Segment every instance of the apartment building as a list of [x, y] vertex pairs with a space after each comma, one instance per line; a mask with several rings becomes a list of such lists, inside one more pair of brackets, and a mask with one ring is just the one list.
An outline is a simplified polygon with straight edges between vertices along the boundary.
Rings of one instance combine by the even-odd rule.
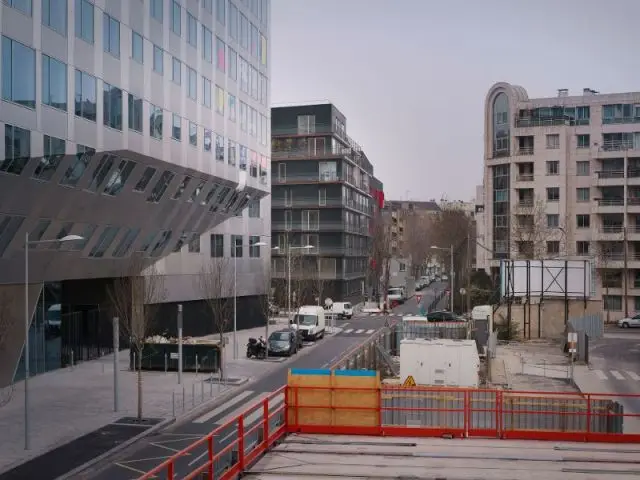
[[[275, 247], [272, 253], [272, 274], [275, 284], [284, 286], [289, 276], [289, 267], [292, 256], [297, 260], [291, 271], [294, 279], [308, 281], [310, 287], [298, 298], [299, 302], [313, 301], [318, 297], [344, 301], [356, 301], [364, 294], [371, 240], [370, 226], [375, 206], [372, 195], [373, 166], [360, 146], [347, 135], [347, 119], [333, 104], [318, 104], [271, 108], [272, 162], [272, 237]], [[275, 294], [282, 299], [282, 292]]]
[[[485, 152], [481, 242], [492, 251], [490, 256], [478, 251], [478, 258], [485, 262], [484, 269], [497, 269], [500, 259], [521, 256], [531, 258], [577, 258], [592, 259], [597, 268], [596, 283], [597, 298], [602, 300], [604, 309], [610, 311], [613, 317], [621, 317], [640, 308], [640, 126], [640, 92], [602, 94], [588, 87], [576, 95], [562, 88], [554, 98], [530, 99], [524, 88], [506, 83], [499, 83], [492, 86], [486, 98], [485, 121]], [[524, 238], [522, 232], [536, 231], [537, 240]]]
[[[269, 16], [270, 0], [152, 0], [146, 1], [102, 0], [54, 1], [10, 0], [0, 3], [1, 64], [0, 128], [4, 130], [5, 148], [0, 151], [0, 291], [4, 345], [0, 352], [0, 386], [11, 382], [24, 345], [25, 240], [51, 243], [29, 246], [28, 285], [32, 374], [68, 365], [72, 354], [77, 362], [99, 355], [111, 347], [111, 308], [105, 291], [113, 278], [129, 273], [134, 255], [144, 259], [144, 265], [156, 264], [165, 281], [158, 329], [175, 330], [176, 303], [184, 304], [184, 334], [200, 334], [213, 330], [203, 305], [203, 295], [193, 280], [209, 257], [237, 256], [239, 322], [265, 322], [254, 315], [257, 296], [265, 293], [254, 272], [269, 269], [269, 249], [248, 248], [252, 240], [269, 234]], [[82, 238], [70, 244], [55, 241], [71, 234]]]
[[431, 216], [442, 210], [435, 200], [430, 201], [388, 200], [385, 204], [383, 213], [390, 223], [391, 241], [390, 243], [391, 255], [395, 257], [402, 256], [409, 256], [411, 252], [407, 252], [407, 228], [408, 219], [412, 216], [416, 216], [420, 219], [426, 220]]

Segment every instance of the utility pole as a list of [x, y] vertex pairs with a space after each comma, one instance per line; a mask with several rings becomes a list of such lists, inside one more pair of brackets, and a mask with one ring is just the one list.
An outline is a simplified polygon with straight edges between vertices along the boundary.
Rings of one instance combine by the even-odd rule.
[[624, 293], [623, 297], [624, 307], [624, 314], [626, 319], [629, 315], [628, 308], [628, 250], [627, 233], [626, 220], [623, 226], [623, 251], [624, 255], [623, 276], [623, 281]]
[[466, 297], [466, 310], [469, 315], [471, 311], [471, 299], [470, 295], [471, 287], [471, 270], [472, 265], [471, 258], [472, 258], [471, 251], [471, 243], [470, 232], [467, 235], [467, 274]]

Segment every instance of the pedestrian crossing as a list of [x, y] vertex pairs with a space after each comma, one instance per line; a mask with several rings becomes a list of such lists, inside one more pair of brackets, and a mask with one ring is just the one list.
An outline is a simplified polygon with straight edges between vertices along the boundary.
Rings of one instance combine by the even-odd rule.
[[640, 376], [636, 372], [625, 370], [606, 370], [608, 371], [600, 370], [593, 370], [593, 373], [597, 376], [599, 380], [606, 380], [629, 381], [629, 380], [636, 381], [640, 381]]
[[[232, 420], [241, 414], [246, 412], [249, 413], [243, 417], [245, 424], [251, 424], [263, 417], [263, 407], [258, 407], [249, 412], [247, 412], [247, 409], [261, 402], [272, 393], [266, 392], [257, 392], [250, 390], [246, 390], [236, 395], [221, 405], [193, 420], [192, 423], [199, 424], [211, 423], [215, 425], [222, 425]], [[284, 402], [284, 392], [269, 399], [269, 410], [272, 412], [279, 408]]]
[[404, 313], [389, 313], [385, 314], [381, 312], [371, 313], [367, 313], [361, 312], [363, 313], [358, 313], [354, 315], [354, 318], [378, 317], [401, 317], [408, 314]]
[[337, 334], [346, 335], [370, 335], [372, 334], [377, 330], [373, 329], [364, 329], [346, 328], [348, 329], [344, 329], [340, 332]]

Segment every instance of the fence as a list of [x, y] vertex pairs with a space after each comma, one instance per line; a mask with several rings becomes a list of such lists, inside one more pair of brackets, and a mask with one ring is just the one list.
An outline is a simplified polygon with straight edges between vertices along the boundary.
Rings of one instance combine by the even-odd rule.
[[[616, 395], [617, 401], [612, 400], [612, 395], [492, 390], [432, 387], [406, 387], [381, 385], [377, 372], [336, 372], [312, 370], [290, 372], [288, 384], [252, 405], [247, 410], [163, 462], [140, 478], [144, 480], [158, 477], [174, 480], [179, 469], [181, 479], [203, 478], [226, 480], [237, 477], [286, 433], [349, 434], [418, 437], [484, 437], [560, 441], [640, 443], [639, 414], [624, 413], [625, 408], [640, 411], [640, 395]], [[635, 433], [623, 433], [632, 429]]]
[[592, 339], [598, 339], [603, 337], [604, 333], [604, 322], [601, 314], [593, 314], [591, 315], [586, 315], [582, 317], [574, 318], [569, 319], [569, 322], [576, 332], [583, 331]]

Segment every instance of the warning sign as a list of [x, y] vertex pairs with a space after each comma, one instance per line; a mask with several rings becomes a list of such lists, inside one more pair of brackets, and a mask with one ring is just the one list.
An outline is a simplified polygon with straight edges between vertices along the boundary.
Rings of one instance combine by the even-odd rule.
[[405, 387], [415, 387], [416, 385], [416, 383], [413, 377], [414, 376], [409, 375], [404, 382], [402, 386]]
[[418, 304], [420, 304], [422, 297], [422, 295], [416, 295], [415, 298], [416, 296], [416, 300]]

